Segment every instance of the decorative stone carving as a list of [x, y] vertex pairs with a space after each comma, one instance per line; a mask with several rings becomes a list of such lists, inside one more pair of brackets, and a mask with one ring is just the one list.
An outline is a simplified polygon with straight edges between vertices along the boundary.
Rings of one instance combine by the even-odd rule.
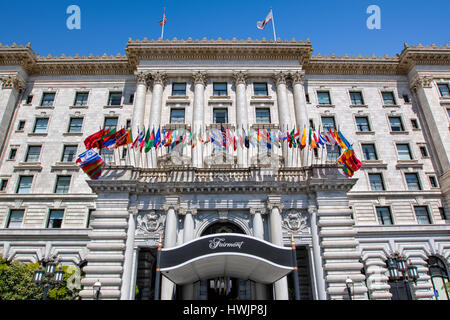
[[303, 86], [304, 82], [305, 72], [303, 71], [297, 71], [290, 74], [290, 77], [292, 81], [292, 85], [294, 86], [296, 84], [302, 84]]
[[283, 228], [284, 228], [292, 232], [299, 232], [303, 233], [305, 232], [309, 232], [308, 223], [308, 218], [305, 212], [294, 209], [290, 209], [292, 210], [287, 211], [283, 219]]
[[162, 229], [163, 225], [163, 219], [161, 215], [156, 213], [154, 210], [150, 212], [142, 215], [138, 215], [136, 220], [137, 222], [137, 232], [146, 233], [156, 233], [160, 231]]
[[182, 166], [186, 166], [190, 165], [191, 161], [191, 157], [184, 156], [177, 152], [172, 152], [158, 158], [158, 164], [163, 167]]
[[153, 85], [157, 84], [161, 84], [163, 87], [167, 79], [167, 77], [166, 73], [157, 71], [151, 74], [151, 78], [153, 82]]
[[262, 215], [266, 213], [266, 208], [260, 207], [261, 208], [255, 207], [251, 207], [250, 210], [250, 214], [254, 215], [254, 214], [258, 213]]
[[19, 91], [21, 91], [25, 89], [25, 83], [21, 80], [16, 77], [12, 76], [8, 76], [1, 79], [2, 83], [2, 88], [5, 89], [15, 89]]
[[430, 88], [433, 80], [433, 78], [428, 76], [418, 76], [413, 82], [411, 86], [411, 87], [413, 90], [419, 88]]
[[200, 72], [197, 72], [193, 73], [194, 84], [202, 84], [204, 86], [206, 85], [206, 81], [207, 77], [206, 73], [203, 73], [199, 71]]
[[235, 85], [242, 84], [246, 85], [247, 77], [247, 73], [242, 71], [238, 71], [240, 72], [234, 72], [233, 74], [233, 78], [235, 82]]
[[142, 72], [139, 72], [135, 73], [138, 85], [139, 84], [143, 84], [147, 86], [149, 81], [151, 77], [151, 75], [149, 73], [140, 71]]
[[277, 86], [281, 84], [287, 84], [288, 74], [282, 71], [278, 73], [276, 73], [273, 77], [274, 81], [276, 85]]

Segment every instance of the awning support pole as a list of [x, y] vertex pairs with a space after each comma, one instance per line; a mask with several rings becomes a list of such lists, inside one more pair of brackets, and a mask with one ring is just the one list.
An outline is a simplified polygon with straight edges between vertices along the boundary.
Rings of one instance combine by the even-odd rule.
[[161, 276], [160, 267], [161, 251], [162, 247], [162, 237], [160, 233], [160, 236], [158, 244], [156, 263], [156, 270], [155, 289], [155, 293], [154, 300], [159, 300], [160, 298], [160, 280]]
[[296, 255], [296, 248], [293, 234], [291, 234], [291, 238], [292, 256], [292, 261], [294, 266], [294, 270], [291, 272], [293, 276], [295, 291], [295, 300], [300, 300], [300, 291], [299, 282], [298, 271]]

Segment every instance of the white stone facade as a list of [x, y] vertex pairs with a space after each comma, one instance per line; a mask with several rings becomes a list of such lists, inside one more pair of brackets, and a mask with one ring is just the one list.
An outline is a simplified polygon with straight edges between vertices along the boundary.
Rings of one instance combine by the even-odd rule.
[[[346, 299], [345, 279], [354, 280], [353, 299], [391, 299], [386, 259], [394, 253], [404, 254], [418, 268], [419, 280], [412, 285], [413, 299], [434, 299], [427, 263], [429, 256], [439, 256], [449, 267], [450, 243], [450, 217], [450, 143], [449, 120], [450, 98], [440, 92], [438, 84], [450, 85], [450, 47], [406, 47], [398, 57], [331, 57], [313, 56], [311, 43], [299, 41], [132, 41], [127, 44], [126, 57], [39, 57], [27, 46], [0, 46], [0, 76], [3, 80], [0, 92], [0, 179], [8, 182], [0, 194], [0, 251], [6, 258], [35, 262], [55, 254], [65, 264], [81, 265], [86, 275], [82, 282], [81, 298], [93, 299], [92, 285], [101, 278], [103, 299], [133, 299], [138, 270], [139, 249], [156, 247], [159, 235], [163, 234], [165, 246], [174, 246], [199, 237], [215, 221], [229, 221], [240, 227], [245, 233], [277, 244], [289, 246], [290, 234], [294, 234], [297, 247], [305, 247], [309, 258], [312, 299]], [[215, 165], [211, 144], [183, 149], [184, 167], [167, 158], [166, 147], [143, 155], [115, 153], [113, 162], [99, 181], [91, 181], [73, 162], [62, 162], [64, 145], [77, 145], [77, 155], [84, 151], [84, 139], [102, 127], [106, 117], [118, 117], [117, 127], [131, 126], [135, 137], [135, 128], [170, 127], [170, 109], [185, 108], [185, 122], [181, 128], [214, 127], [213, 108], [227, 108], [228, 128], [258, 128], [255, 111], [259, 107], [270, 108], [271, 128], [322, 126], [322, 117], [334, 117], [335, 123], [353, 146], [363, 166], [350, 180], [328, 162], [302, 155], [296, 149], [274, 148], [271, 158], [277, 169], [268, 176], [260, 165], [256, 148], [231, 150], [225, 164]], [[49, 211], [53, 209], [65, 210], [61, 228], [48, 228]], [[55, 194], [57, 175], [71, 176], [68, 194]], [[283, 279], [273, 285], [273, 298], [287, 300], [287, 281]], [[29, 194], [17, 194], [19, 176], [34, 176]], [[377, 216], [376, 207], [390, 207], [393, 225], [382, 225]], [[11, 210], [25, 210], [20, 229], [9, 228]], [[369, 173], [381, 173], [385, 190], [371, 191]], [[430, 224], [418, 224], [414, 206], [427, 207]], [[412, 160], [399, 160], [396, 143], [409, 144]], [[418, 173], [420, 190], [408, 190], [405, 173]], [[375, 144], [377, 160], [364, 160], [362, 144]], [[28, 147], [40, 145], [39, 161], [25, 162]], [[68, 131], [70, 118], [83, 118], [81, 133], [72, 133]], [[212, 92], [215, 81], [227, 83], [227, 95], [218, 97]], [[36, 118], [49, 118], [45, 133], [34, 133]], [[172, 83], [186, 83], [186, 96], [173, 96]], [[355, 117], [368, 117], [370, 131], [358, 131]], [[267, 83], [267, 96], [257, 96], [252, 85], [256, 82]], [[107, 105], [110, 92], [122, 92], [121, 105]], [[389, 117], [400, 117], [404, 131], [391, 131]], [[173, 284], [162, 281], [162, 299], [171, 299]], [[75, 106], [76, 92], [88, 92], [86, 106]], [[319, 104], [317, 91], [328, 91], [331, 101], [329, 105]], [[56, 93], [52, 106], [42, 106], [42, 97], [45, 92]], [[184, 298], [198, 298], [196, 286], [183, 288]], [[352, 105], [350, 93], [361, 92], [363, 105]], [[393, 92], [395, 105], [383, 104], [383, 92]], [[267, 298], [254, 284], [252, 297]], [[9, 160], [12, 148], [17, 150], [14, 158]], [[436, 179], [437, 186], [431, 185], [430, 175]], [[428, 155], [423, 155], [420, 147], [425, 147]]]

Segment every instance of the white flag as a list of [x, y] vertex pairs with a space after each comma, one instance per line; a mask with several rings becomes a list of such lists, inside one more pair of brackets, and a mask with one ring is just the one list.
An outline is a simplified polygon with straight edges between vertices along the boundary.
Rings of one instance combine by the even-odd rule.
[[257, 28], [261, 30], [264, 30], [265, 26], [271, 21], [273, 17], [272, 12], [272, 8], [266, 17], [264, 21], [258, 21], [257, 24]]

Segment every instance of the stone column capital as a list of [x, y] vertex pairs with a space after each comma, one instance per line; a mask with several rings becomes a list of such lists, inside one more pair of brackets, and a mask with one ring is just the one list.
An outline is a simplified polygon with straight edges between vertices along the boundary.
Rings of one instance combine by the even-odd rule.
[[179, 210], [179, 214], [184, 216], [188, 214], [189, 214], [193, 216], [195, 216], [197, 213], [197, 208], [187, 208], [181, 207]]
[[201, 85], [206, 86], [207, 74], [205, 72], [197, 71], [192, 74], [192, 76], [194, 80], [194, 84], [203, 84]]
[[308, 212], [310, 215], [317, 214], [317, 206], [315, 205], [309, 205], [307, 211], [308, 209]]
[[164, 86], [166, 81], [167, 81], [167, 74], [163, 72], [158, 71], [156, 72], [151, 73], [151, 79], [153, 83], [153, 85], [158, 84]]
[[284, 207], [284, 205], [281, 201], [281, 196], [277, 195], [269, 195], [267, 201], [267, 207], [269, 210], [273, 210], [273, 208], [277, 208], [281, 211]]
[[247, 76], [248, 76], [247, 72], [243, 71], [238, 71], [233, 73], [233, 77], [236, 87], [238, 84], [242, 84], [246, 85], [247, 81]]
[[163, 205], [163, 209], [167, 212], [170, 209], [179, 210], [180, 208], [180, 202], [179, 197], [166, 197], [166, 201]]
[[137, 216], [139, 212], [138, 208], [136, 207], [132, 207], [134, 208], [129, 208], [128, 211], [129, 214], [134, 214], [132, 215]]
[[420, 88], [430, 88], [433, 80], [433, 77], [429, 76], [417, 76], [413, 81], [410, 86], [412, 90], [416, 90]]
[[148, 82], [150, 81], [151, 76], [149, 72], [145, 72], [141, 71], [139, 72], [135, 72], [135, 74], [138, 86], [140, 84], [145, 84], [143, 85], [148, 86]]
[[2, 85], [1, 85], [3, 89], [15, 89], [19, 91], [23, 91], [25, 88], [25, 82], [17, 77], [18, 76], [13, 76], [12, 75], [5, 77], [1, 78]]
[[251, 215], [260, 214], [262, 215], [266, 213], [266, 208], [262, 207], [253, 207], [251, 208], [250, 209], [250, 213]]
[[292, 82], [292, 86], [299, 84], [303, 85], [304, 83], [305, 71], [295, 71], [297, 72], [292, 72], [290, 73], [290, 77]]
[[273, 75], [273, 79], [277, 87], [278, 86], [281, 84], [287, 84], [288, 74], [285, 72], [281, 71], [281, 72], [276, 73]]

